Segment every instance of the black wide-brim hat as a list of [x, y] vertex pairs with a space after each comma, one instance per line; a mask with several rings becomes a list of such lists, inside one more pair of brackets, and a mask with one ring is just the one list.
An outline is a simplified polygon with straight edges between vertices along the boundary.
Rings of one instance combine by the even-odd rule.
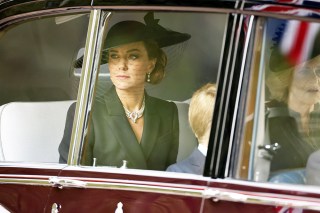
[[[107, 51], [111, 48], [126, 44], [135, 42], [142, 41], [152, 40], [156, 42], [160, 48], [169, 46], [177, 44], [186, 41], [191, 38], [191, 35], [170, 30], [165, 28], [158, 24], [159, 19], [154, 19], [154, 15], [153, 12], [148, 12], [144, 18], [145, 24], [137, 21], [125, 21], [119, 22], [112, 26], [107, 34], [105, 42], [105, 46], [102, 55], [101, 64], [107, 63]], [[75, 61], [74, 67], [78, 68], [82, 67], [83, 60], [83, 56]]]

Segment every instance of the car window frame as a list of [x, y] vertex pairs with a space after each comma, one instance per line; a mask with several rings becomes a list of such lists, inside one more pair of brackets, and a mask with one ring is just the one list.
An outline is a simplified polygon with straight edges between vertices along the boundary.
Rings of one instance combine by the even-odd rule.
[[[282, 4], [276, 5], [265, 5], [260, 2], [255, 1], [254, 3], [252, 2], [244, 4], [244, 8], [241, 13], [245, 15], [252, 15], [258, 24], [255, 25], [254, 30], [259, 31], [255, 28], [259, 27], [259, 20], [265, 18], [275, 18], [289, 20], [293, 20], [315, 22], [320, 23], [320, 16], [316, 17], [311, 16], [307, 13], [299, 14], [294, 13], [300, 10], [306, 10], [312, 12], [317, 12], [318, 9], [314, 8], [316, 7], [302, 6], [298, 9], [293, 5]], [[235, 145], [231, 151], [231, 156], [233, 156], [230, 162], [230, 166], [229, 171], [225, 171], [226, 175], [221, 178], [227, 178], [247, 180], [254, 181], [252, 172], [253, 168], [249, 168], [249, 172], [247, 176], [243, 176], [239, 175], [239, 166], [237, 158], [239, 154], [236, 150], [240, 150], [243, 141], [246, 115], [245, 113], [248, 102], [247, 98], [247, 94], [242, 95], [239, 101], [238, 115], [239, 121], [239, 125], [236, 127], [235, 132], [238, 132], [238, 137], [234, 138], [233, 142]], [[259, 51], [254, 48], [262, 44], [257, 44], [252, 41], [252, 45], [255, 45], [255, 47], [253, 46], [249, 49], [251, 57], [247, 58], [243, 58], [243, 62], [247, 67], [245, 75], [248, 77], [244, 81], [240, 83], [242, 88], [247, 91], [248, 84], [252, 84], [250, 77], [253, 71], [251, 66], [253, 66], [254, 59], [255, 55]], [[272, 7], [271, 11], [261, 11], [261, 8], [268, 7], [268, 6]], [[247, 26], [243, 25], [239, 27], [239, 31], [243, 30]], [[256, 68], [259, 72], [259, 73], [265, 71], [260, 67]], [[257, 85], [257, 90], [265, 86], [263, 82], [263, 85]], [[254, 163], [250, 162], [248, 166], [252, 167]], [[285, 11], [278, 10], [282, 8], [286, 8]], [[258, 100], [260, 97], [250, 97]], [[260, 182], [253, 182], [256, 184], [260, 184]], [[260, 117], [257, 114], [256, 117]], [[253, 149], [251, 149], [250, 152], [251, 153]], [[240, 165], [243, 166], [247, 166], [247, 165]], [[255, 100], [255, 105], [257, 102]], [[257, 51], [256, 53], [253, 52]]]
[[[82, 148], [84, 141], [85, 134], [89, 131], [86, 125], [89, 117], [93, 99], [93, 95], [95, 92], [95, 86], [97, 75], [98, 67], [93, 68], [93, 64], [91, 69], [85, 70], [82, 67], [81, 74], [85, 73], [94, 72], [91, 76], [95, 76], [93, 80], [89, 81], [90, 77], [87, 77], [87, 82], [85, 86], [84, 85], [85, 90], [82, 89], [82, 97], [86, 96], [86, 100], [88, 100], [87, 106], [86, 106], [84, 101], [82, 107], [88, 107], [84, 111], [77, 104], [74, 123], [78, 124], [73, 126], [73, 130], [68, 160], [68, 165], [76, 166], [80, 165], [81, 158]], [[211, 159], [214, 153], [208, 151], [206, 159], [206, 166], [203, 175], [207, 177], [211, 176], [212, 167], [217, 165], [211, 164]], [[221, 98], [225, 89], [219, 89], [219, 79], [222, 78], [220, 74], [222, 66], [220, 68], [217, 82], [218, 86], [217, 101], [218, 103]], [[221, 11], [216, 9], [209, 10], [209, 12], [216, 13], [222, 13], [232, 17], [233, 10], [226, 12], [225, 10]], [[100, 35], [99, 39], [103, 39], [105, 35], [106, 25], [100, 25]], [[214, 116], [222, 117], [217, 114], [224, 113], [222, 108], [224, 107], [220, 106], [220, 111], [216, 113], [216, 109], [214, 109]], [[129, 8], [122, 9], [122, 7], [120, 11], [141, 11], [141, 9], [137, 10], [136, 8]], [[107, 12], [109, 8], [99, 7], [92, 11], [99, 10], [97, 11]], [[95, 48], [93, 44], [87, 43], [85, 49]], [[146, 9], [151, 10], [156, 12], [160, 9], [156, 8], [151, 7]], [[94, 54], [98, 56], [101, 49], [97, 48]], [[208, 12], [207, 10], [195, 10], [198, 12]], [[213, 123], [211, 132], [215, 132], [214, 128], [214, 121]], [[228, 22], [225, 31], [225, 35], [227, 32], [227, 26], [229, 26], [230, 22]], [[214, 143], [210, 137], [209, 144]], [[84, 60], [88, 60], [86, 58], [86, 52], [84, 55]], [[224, 56], [220, 55], [222, 61]], [[91, 32], [88, 29], [88, 36]], [[100, 45], [104, 43], [101, 40]], [[95, 64], [94, 66], [99, 66], [99, 64]], [[230, 45], [230, 50], [233, 45]], [[208, 150], [211, 149], [209, 145]], [[218, 163], [220, 166], [221, 164], [219, 161]], [[185, 11], [183, 10], [176, 10], [179, 11]], [[80, 108], [81, 112], [78, 111]], [[213, 121], [215, 118], [213, 116]], [[221, 86], [224, 84], [220, 84]]]
[[[35, 18], [57, 15], [77, 14], [78, 13], [100, 11], [115, 10], [114, 6], [106, 5], [103, 1], [93, 6], [88, 6], [84, 2], [80, 8], [74, 7], [77, 6], [68, 4], [64, 5], [54, 4], [50, 5], [50, 4], [45, 5], [45, 8], [50, 10], [43, 10], [43, 5], [39, 3], [28, 2], [23, 4], [15, 3], [8, 3], [6, 2], [0, 10], [3, 12], [0, 21], [0, 29], [3, 29], [16, 23], [18, 23]], [[82, 72], [78, 93], [77, 103], [73, 128], [71, 136], [70, 152], [68, 156], [68, 160], [67, 165], [74, 166], [79, 166], [80, 157], [82, 146], [83, 138], [86, 133], [87, 116], [89, 115], [91, 104], [87, 100], [91, 99], [94, 93], [94, 82], [89, 80], [91, 77], [96, 75], [97, 70], [96, 68], [90, 68]], [[221, 13], [231, 15], [235, 12], [236, 1], [228, 1], [224, 3], [220, 2], [210, 2], [210, 7], [201, 7], [200, 5], [196, 5], [192, 8], [171, 6], [148, 6], [143, 8], [136, 6], [126, 6], [120, 7], [120, 11], [142, 11], [146, 10], [161, 11], [173, 11], [198, 12]], [[94, 53], [95, 57], [100, 57], [99, 51], [97, 49]], [[210, 176], [208, 172], [204, 172], [204, 176]], [[210, 154], [209, 152], [206, 159], [210, 159]], [[95, 30], [102, 29], [98, 27], [94, 27]], [[94, 31], [88, 30], [88, 35]], [[92, 43], [90, 47], [91, 49], [94, 45]], [[208, 171], [212, 171], [211, 167]], [[222, 92], [217, 95], [220, 96]], [[102, 43], [100, 38], [99, 42]], [[95, 64], [95, 67], [99, 66]], [[98, 6], [100, 4], [103, 6]]]

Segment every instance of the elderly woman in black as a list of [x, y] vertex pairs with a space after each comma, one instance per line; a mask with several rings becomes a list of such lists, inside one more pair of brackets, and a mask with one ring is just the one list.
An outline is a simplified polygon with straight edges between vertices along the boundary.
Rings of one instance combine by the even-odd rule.
[[315, 46], [310, 58], [304, 62], [293, 64], [280, 53], [279, 49], [275, 48], [272, 52], [270, 59], [270, 71], [267, 75], [266, 82], [272, 100], [267, 103], [267, 118], [268, 132], [271, 144], [278, 144], [278, 148], [275, 153], [271, 162], [271, 172], [280, 171], [291, 169], [305, 168], [309, 155], [316, 150], [320, 149], [320, 57], [320, 53], [319, 48]]
[[[89, 135], [84, 145], [82, 160], [82, 165], [92, 165], [95, 160], [96, 165], [120, 167], [125, 160], [128, 168], [159, 170], [164, 170], [171, 164], [176, 162], [179, 143], [179, 128], [177, 107], [174, 103], [162, 100], [148, 95], [145, 90], [145, 83], [156, 84], [160, 82], [164, 76], [164, 71], [167, 61], [166, 53], [160, 48], [183, 42], [189, 39], [190, 35], [165, 29], [158, 24], [159, 20], [155, 20], [152, 13], [148, 13], [144, 19], [146, 24], [136, 21], [123, 21], [113, 25], [106, 36], [104, 52], [106, 56], [102, 59], [102, 63], [108, 63], [111, 79], [113, 86], [106, 93], [102, 99], [97, 99], [93, 107]], [[61, 162], [63, 151], [67, 146], [64, 140], [59, 148]]]

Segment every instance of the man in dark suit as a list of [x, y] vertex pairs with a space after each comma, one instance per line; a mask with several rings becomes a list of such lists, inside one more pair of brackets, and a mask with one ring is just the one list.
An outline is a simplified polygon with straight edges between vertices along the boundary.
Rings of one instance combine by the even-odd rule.
[[194, 149], [190, 156], [183, 160], [168, 167], [166, 171], [174, 172], [189, 173], [202, 175], [206, 156], [209, 138], [212, 120], [214, 106], [216, 93], [216, 88], [214, 84], [206, 84], [194, 93], [192, 97], [190, 102], [189, 113], [189, 122], [192, 129], [198, 141], [198, 147]]

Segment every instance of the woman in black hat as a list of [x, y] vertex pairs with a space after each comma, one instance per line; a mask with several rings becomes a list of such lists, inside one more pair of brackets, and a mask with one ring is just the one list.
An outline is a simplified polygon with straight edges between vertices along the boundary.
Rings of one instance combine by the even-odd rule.
[[[93, 106], [89, 137], [84, 146], [82, 160], [83, 165], [98, 165], [121, 167], [125, 161], [128, 168], [159, 170], [164, 170], [171, 164], [176, 163], [179, 141], [179, 132], [178, 113], [176, 105], [172, 102], [165, 101], [148, 95], [145, 90], [145, 83], [156, 84], [160, 82], [164, 76], [164, 71], [167, 61], [166, 53], [160, 48], [183, 42], [189, 39], [190, 35], [168, 30], [158, 24], [159, 20], [155, 20], [152, 13], [148, 13], [144, 19], [146, 24], [135, 21], [123, 21], [112, 26], [107, 35], [105, 42], [104, 56], [101, 63], [108, 63], [111, 80], [113, 84], [112, 88], [108, 90], [102, 100], [96, 100]], [[81, 58], [76, 64], [81, 66]]]

